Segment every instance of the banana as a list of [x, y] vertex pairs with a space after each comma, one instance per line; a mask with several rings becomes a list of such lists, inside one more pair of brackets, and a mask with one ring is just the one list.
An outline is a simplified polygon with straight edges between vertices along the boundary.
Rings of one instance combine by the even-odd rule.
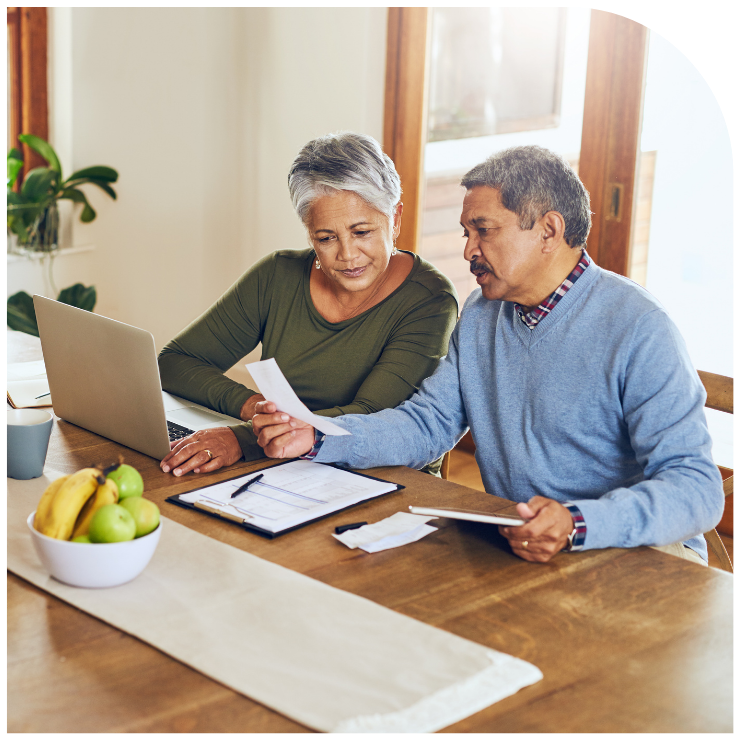
[[41, 525], [42, 534], [58, 539], [69, 540], [73, 531], [77, 517], [85, 503], [96, 491], [98, 484], [102, 484], [106, 481], [100, 470], [96, 468], [85, 468], [71, 475], [62, 485], [53, 498], [46, 517]]
[[73, 539], [79, 536], [88, 534], [90, 522], [97, 511], [103, 506], [118, 503], [119, 495], [117, 484], [112, 479], [106, 479], [104, 484], [98, 484], [95, 492], [85, 503], [77, 517], [71, 537]]
[[70, 476], [64, 475], [52, 482], [47, 488], [38, 503], [34, 520], [34, 528], [38, 531], [42, 532], [42, 526], [46, 519], [52, 501], [54, 497], [64, 483]]

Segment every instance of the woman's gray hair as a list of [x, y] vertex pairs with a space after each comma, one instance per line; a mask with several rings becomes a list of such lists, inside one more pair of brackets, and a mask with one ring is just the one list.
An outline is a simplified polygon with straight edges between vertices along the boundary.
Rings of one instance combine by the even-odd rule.
[[519, 227], [524, 230], [531, 230], [537, 220], [549, 211], [560, 212], [565, 222], [564, 240], [573, 248], [584, 248], [591, 225], [590, 200], [589, 195], [576, 173], [565, 159], [551, 151], [535, 145], [510, 148], [496, 153], [472, 169], [462, 178], [461, 185], [467, 189], [483, 185], [500, 190], [502, 205], [519, 216]]
[[320, 137], [311, 141], [304, 146], [292, 164], [288, 178], [289, 190], [293, 205], [301, 221], [306, 225], [312, 203], [316, 198], [341, 190], [354, 192], [372, 207], [385, 214], [392, 220], [396, 206], [401, 198], [401, 182], [393, 162], [382, 150], [378, 142], [370, 136], [348, 132], [341, 132]]

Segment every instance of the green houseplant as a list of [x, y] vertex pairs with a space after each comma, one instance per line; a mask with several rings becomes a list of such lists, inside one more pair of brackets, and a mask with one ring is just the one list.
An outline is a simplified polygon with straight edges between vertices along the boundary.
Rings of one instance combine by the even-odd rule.
[[[80, 220], [85, 223], [93, 221], [97, 215], [79, 186], [87, 183], [94, 184], [115, 200], [117, 195], [110, 185], [118, 180], [118, 172], [111, 167], [98, 165], [80, 169], [64, 179], [57, 154], [48, 142], [30, 134], [21, 134], [18, 138], [47, 162], [47, 166], [35, 168], [28, 172], [16, 190], [18, 175], [24, 164], [21, 152], [13, 147], [7, 156], [7, 229], [9, 242], [14, 242], [12, 250], [21, 254], [48, 253], [51, 260], [58, 247], [58, 202], [65, 199], [82, 205]], [[38, 336], [35, 314], [31, 297], [23, 290], [8, 298], [8, 327]], [[61, 291], [57, 300], [92, 311], [97, 300], [94, 286], [86, 287], [78, 283]]]

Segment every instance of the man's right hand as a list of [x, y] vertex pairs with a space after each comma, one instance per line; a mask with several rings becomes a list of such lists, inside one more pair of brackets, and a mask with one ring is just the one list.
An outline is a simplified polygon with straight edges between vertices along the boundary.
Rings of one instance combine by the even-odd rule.
[[278, 412], [275, 404], [268, 401], [256, 403], [256, 413], [252, 418], [253, 429], [258, 434], [258, 443], [263, 449], [267, 456], [273, 458], [281, 458], [298, 457], [309, 452], [314, 445], [314, 427], [304, 422], [293, 418], [282, 412]]

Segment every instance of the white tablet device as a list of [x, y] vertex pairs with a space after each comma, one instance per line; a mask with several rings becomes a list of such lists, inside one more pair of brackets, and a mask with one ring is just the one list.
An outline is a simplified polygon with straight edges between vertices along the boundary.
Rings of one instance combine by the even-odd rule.
[[410, 512], [416, 514], [449, 518], [472, 521], [495, 524], [506, 526], [522, 526], [527, 520], [514, 515], [499, 515], [484, 512], [438, 507], [409, 506]]

